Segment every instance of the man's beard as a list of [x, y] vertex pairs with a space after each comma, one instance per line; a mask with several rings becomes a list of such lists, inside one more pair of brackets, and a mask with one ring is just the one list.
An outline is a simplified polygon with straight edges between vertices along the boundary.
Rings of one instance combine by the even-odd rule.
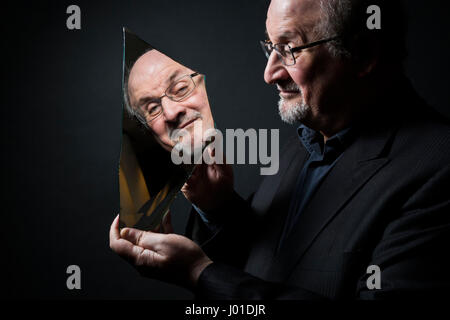
[[[170, 139], [174, 145], [172, 150], [174, 151], [183, 157], [188, 157], [191, 164], [197, 162], [202, 157], [203, 145], [203, 125], [202, 116], [200, 112], [195, 111], [188, 115], [185, 114], [180, 117], [178, 124], [176, 128], [168, 128], [168, 134]], [[189, 128], [184, 128], [178, 129], [178, 127], [187, 123], [190, 121]]]
[[304, 102], [298, 103], [298, 102], [291, 106], [286, 106], [286, 101], [282, 98], [281, 97], [278, 103], [279, 109], [279, 114], [282, 120], [283, 121], [289, 124], [293, 124], [297, 122], [300, 122], [307, 117], [308, 114], [310, 109], [309, 105], [305, 104]]
[[[310, 106], [303, 101], [303, 100], [292, 105], [282, 97], [280, 95], [280, 99], [278, 103], [279, 113], [281, 120], [289, 124], [293, 124], [297, 122], [301, 122], [302, 120], [306, 118], [310, 110]], [[283, 86], [280, 84], [278, 84], [278, 90], [282, 89], [285, 91], [298, 91], [299, 96], [303, 96], [301, 90], [293, 81], [288, 84]]]

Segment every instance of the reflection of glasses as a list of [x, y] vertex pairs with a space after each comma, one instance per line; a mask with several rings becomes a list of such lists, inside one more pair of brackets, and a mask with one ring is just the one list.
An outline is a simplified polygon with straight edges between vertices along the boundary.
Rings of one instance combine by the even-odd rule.
[[268, 59], [274, 49], [275, 51], [282, 61], [285, 66], [290, 66], [295, 65], [296, 61], [295, 58], [294, 53], [309, 48], [335, 40], [340, 37], [336, 36], [334, 37], [325, 39], [317, 41], [304, 45], [292, 48], [287, 44], [274, 44], [268, 40], [264, 41], [260, 41], [263, 51]]
[[145, 102], [142, 106], [139, 107], [138, 117], [142, 117], [143, 122], [150, 122], [154, 120], [161, 115], [163, 110], [162, 105], [162, 98], [166, 97], [175, 102], [179, 102], [185, 99], [193, 92], [196, 87], [196, 85], [193, 79], [196, 76], [200, 73], [195, 72], [191, 74], [183, 76], [171, 84], [165, 91], [164, 95], [158, 98], [154, 98], [149, 101]]

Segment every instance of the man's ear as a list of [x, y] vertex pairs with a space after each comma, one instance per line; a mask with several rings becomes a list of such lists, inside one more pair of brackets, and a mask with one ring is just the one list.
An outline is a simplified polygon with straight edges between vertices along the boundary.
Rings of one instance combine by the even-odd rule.
[[372, 74], [374, 70], [377, 66], [380, 60], [380, 45], [378, 41], [372, 37], [363, 37], [365, 38], [360, 38], [356, 41], [355, 50], [355, 58], [357, 77], [362, 78], [366, 77]]

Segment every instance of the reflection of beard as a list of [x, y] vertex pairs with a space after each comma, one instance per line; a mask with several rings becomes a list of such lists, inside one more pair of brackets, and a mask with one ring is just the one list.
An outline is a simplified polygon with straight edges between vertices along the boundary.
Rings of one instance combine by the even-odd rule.
[[[293, 105], [280, 96], [280, 99], [278, 103], [279, 110], [279, 114], [282, 120], [287, 123], [292, 124], [299, 122], [306, 118], [310, 110], [310, 106], [304, 102], [303, 98], [301, 103], [298, 102]], [[300, 89], [295, 82], [291, 82], [285, 85], [278, 84], [278, 88], [284, 91], [297, 91], [301, 97], [302, 95], [301, 89]]]
[[[177, 123], [171, 127], [168, 128], [168, 136], [171, 141], [175, 143], [179, 142], [177, 141], [176, 141], [178, 137], [178, 127], [183, 124], [192, 120], [202, 119], [202, 117], [201, 113], [197, 111], [193, 111], [191, 114], [187, 115], [185, 114], [180, 117], [177, 119]], [[185, 130], [189, 130], [182, 128]]]
[[187, 116], [183, 115], [179, 120], [179, 125], [176, 127], [182, 126], [191, 121], [188, 128], [174, 129], [168, 129], [169, 137], [174, 144], [173, 151], [184, 159], [185, 163], [198, 164], [201, 159], [203, 150], [203, 122], [201, 114], [198, 112], [193, 112]]

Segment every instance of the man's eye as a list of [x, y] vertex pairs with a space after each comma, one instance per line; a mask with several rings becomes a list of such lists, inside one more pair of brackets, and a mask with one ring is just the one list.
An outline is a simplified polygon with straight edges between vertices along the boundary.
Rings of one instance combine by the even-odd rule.
[[150, 115], [152, 115], [158, 113], [160, 109], [160, 105], [158, 104], [150, 104], [147, 106], [147, 110]]
[[179, 95], [185, 93], [188, 89], [189, 87], [187, 82], [186, 81], [182, 81], [182, 82], [177, 83], [171, 90], [174, 95]]
[[184, 93], [187, 89], [189, 87], [185, 86], [182, 86], [184, 87], [181, 87], [178, 89], [177, 90], [178, 95], [180, 93]]

